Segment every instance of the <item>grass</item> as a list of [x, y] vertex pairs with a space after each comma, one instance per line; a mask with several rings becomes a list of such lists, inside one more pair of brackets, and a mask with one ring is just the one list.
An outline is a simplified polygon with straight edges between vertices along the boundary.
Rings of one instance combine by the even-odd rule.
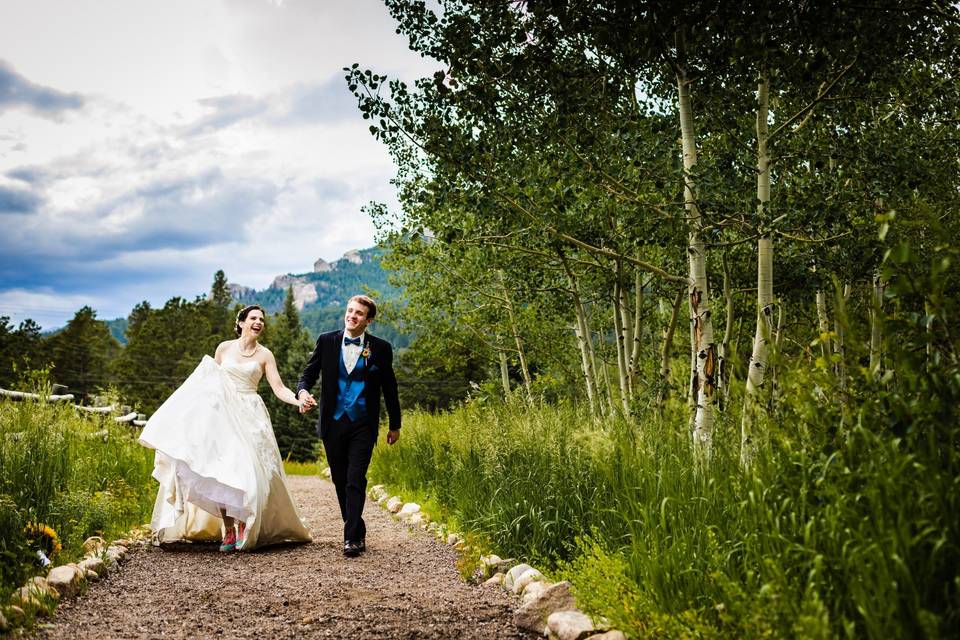
[[120, 535], [149, 519], [155, 493], [151, 472], [153, 464], [153, 453], [138, 444], [129, 426], [116, 424], [109, 417], [81, 414], [70, 405], [41, 402], [0, 401], [0, 556], [2, 560], [0, 575], [0, 597], [5, 599], [8, 593], [38, 568], [34, 563], [36, 546], [47, 544], [46, 540], [29, 540], [24, 529], [32, 523], [50, 526], [62, 547], [54, 561], [59, 564], [81, 558], [83, 540], [92, 535]]
[[[814, 382], [823, 389], [829, 382], [802, 374], [784, 384], [783, 408], [767, 426], [772, 437], [766, 452], [749, 473], [738, 464], [739, 414], [730, 410], [718, 420], [714, 458], [706, 469], [693, 460], [680, 409], [661, 418], [651, 413], [634, 420], [595, 420], [568, 406], [467, 405], [444, 415], [414, 414], [406, 418], [400, 447], [377, 446], [371, 470], [372, 478], [436, 504], [441, 516], [455, 519], [500, 554], [534, 562], [573, 582], [581, 605], [635, 637], [956, 637], [960, 616], [960, 485], [959, 426], [927, 411], [927, 405], [913, 405], [910, 434], [895, 434], [888, 418], [917, 389], [866, 389], [855, 424], [841, 425], [841, 408], [811, 405], [809, 390]], [[941, 379], [938, 395], [960, 399], [960, 376]]]
[[297, 476], [318, 475], [321, 469], [319, 461], [307, 462], [303, 462], [291, 460], [284, 460], [284, 470], [287, 476], [293, 475]]

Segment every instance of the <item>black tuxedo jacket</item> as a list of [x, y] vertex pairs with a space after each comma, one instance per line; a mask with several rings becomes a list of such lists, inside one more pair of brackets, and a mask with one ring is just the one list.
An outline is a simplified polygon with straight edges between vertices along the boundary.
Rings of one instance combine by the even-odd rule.
[[[363, 393], [367, 409], [366, 425], [372, 430], [373, 440], [377, 438], [380, 415], [380, 403], [381, 391], [385, 402], [391, 430], [401, 429], [401, 417], [397, 382], [392, 362], [393, 358], [392, 347], [389, 342], [366, 333], [363, 347], [370, 350], [363, 373], [364, 389]], [[339, 369], [344, 330], [320, 334], [314, 350], [298, 381], [296, 392], [297, 396], [304, 390], [310, 391], [320, 376], [321, 382], [321, 392], [319, 402], [320, 414], [317, 427], [318, 434], [323, 438], [334, 421], [333, 415], [337, 404]]]

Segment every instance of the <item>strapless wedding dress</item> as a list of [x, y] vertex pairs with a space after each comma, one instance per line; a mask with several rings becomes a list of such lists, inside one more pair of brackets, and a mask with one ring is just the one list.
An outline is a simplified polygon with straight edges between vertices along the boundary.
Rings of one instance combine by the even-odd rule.
[[219, 366], [211, 356], [205, 356], [195, 371], [161, 406], [148, 421], [139, 438], [140, 443], [156, 451], [153, 476], [160, 484], [151, 522], [152, 529], [161, 542], [175, 540], [219, 540], [222, 535], [221, 508], [229, 516], [246, 523], [246, 540], [243, 550], [280, 542], [311, 541], [310, 535], [286, 486], [283, 464], [266, 407], [256, 390], [263, 372], [258, 362], [225, 362]]

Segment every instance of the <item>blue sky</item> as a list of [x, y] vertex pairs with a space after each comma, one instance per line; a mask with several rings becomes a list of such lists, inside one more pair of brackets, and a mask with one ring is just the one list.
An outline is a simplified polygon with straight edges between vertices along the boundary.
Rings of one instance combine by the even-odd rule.
[[214, 271], [223, 268], [231, 282], [263, 289], [280, 273], [309, 271], [317, 257], [332, 261], [348, 250], [373, 245], [375, 229], [360, 208], [371, 200], [394, 203], [393, 168], [384, 149], [369, 133], [344, 85], [342, 67], [355, 63], [408, 81], [431, 73], [438, 65], [410, 52], [380, 0], [33, 0], [0, 3], [0, 254], [0, 313], [17, 322], [29, 316], [48, 329], [63, 325], [81, 305], [92, 305], [103, 319], [124, 316], [141, 299], [158, 306], [174, 295], [191, 298], [208, 290]]

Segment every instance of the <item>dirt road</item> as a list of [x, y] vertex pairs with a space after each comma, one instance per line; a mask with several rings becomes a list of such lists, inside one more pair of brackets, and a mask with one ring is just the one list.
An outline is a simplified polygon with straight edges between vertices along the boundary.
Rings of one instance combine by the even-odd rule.
[[269, 548], [248, 553], [219, 554], [216, 545], [181, 543], [132, 551], [118, 573], [90, 587], [84, 596], [61, 603], [54, 622], [38, 631], [40, 638], [364, 638], [522, 638], [512, 623], [513, 601], [503, 591], [465, 584], [455, 569], [455, 552], [422, 531], [411, 531], [371, 501], [365, 509], [368, 549], [361, 557], [352, 559], [342, 556], [342, 527], [332, 484], [314, 476], [291, 476], [290, 487], [315, 539], [312, 544]]

